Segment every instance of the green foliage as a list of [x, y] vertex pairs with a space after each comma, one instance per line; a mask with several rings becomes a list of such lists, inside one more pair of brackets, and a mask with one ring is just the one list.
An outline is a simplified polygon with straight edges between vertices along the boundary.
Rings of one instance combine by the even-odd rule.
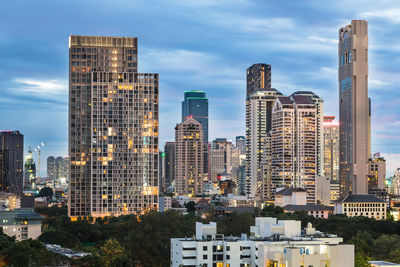
[[[43, 233], [39, 239], [44, 242], [59, 244], [65, 247], [76, 248], [90, 252], [92, 255], [79, 260], [70, 261], [71, 266], [170, 266], [170, 239], [176, 237], [192, 237], [195, 233], [195, 221], [207, 223], [211, 221], [217, 222], [217, 230], [219, 234], [239, 236], [242, 232], [249, 234], [250, 226], [254, 225], [254, 216], [261, 216], [275, 217], [281, 219], [301, 220], [303, 228], [310, 222], [320, 231], [331, 233], [343, 237], [345, 242], [355, 244], [355, 266], [368, 266], [367, 260], [384, 260], [396, 262], [400, 262], [400, 237], [396, 234], [400, 233], [400, 223], [388, 220], [379, 221], [362, 217], [349, 218], [343, 215], [333, 215], [326, 219], [318, 219], [308, 215], [304, 212], [284, 213], [282, 208], [269, 205], [261, 210], [256, 210], [252, 213], [231, 213], [220, 215], [211, 210], [207, 219], [198, 218], [192, 211], [187, 215], [182, 215], [174, 211], [168, 211], [163, 213], [151, 212], [139, 217], [133, 215], [99, 218], [79, 218], [76, 222], [71, 222], [66, 215], [66, 209], [56, 207], [36, 209], [45, 217], [43, 224]], [[0, 235], [0, 247], [9, 242], [14, 243], [13, 239]], [[185, 208], [191, 209], [191, 204]], [[0, 263], [2, 258], [0, 252]]]
[[122, 264], [127, 261], [127, 257], [125, 253], [124, 249], [117, 240], [116, 240], [112, 238], [106, 241], [104, 245], [100, 248], [101, 254], [102, 255], [101, 260], [103, 266], [106, 267], [117, 266], [114, 264], [119, 263], [117, 264]]
[[195, 207], [196, 203], [194, 201], [190, 201], [184, 204], [184, 205], [186, 209], [187, 212], [191, 212], [194, 213], [195, 211]]
[[45, 187], [43, 188], [42, 188], [39, 192], [38, 196], [41, 197], [46, 197], [48, 200], [52, 198], [53, 194], [53, 190], [49, 187]]

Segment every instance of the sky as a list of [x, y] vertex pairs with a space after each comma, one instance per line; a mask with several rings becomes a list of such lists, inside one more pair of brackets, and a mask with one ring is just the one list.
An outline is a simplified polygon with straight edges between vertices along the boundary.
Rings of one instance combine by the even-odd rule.
[[180, 121], [181, 103], [184, 90], [205, 90], [209, 99], [209, 141], [221, 136], [230, 139], [245, 133], [245, 69], [255, 63], [272, 64], [272, 86], [287, 95], [298, 90], [311, 90], [324, 99], [325, 115], [338, 115], [337, 41], [339, 28], [349, 24], [352, 19], [367, 19], [369, 24], [369, 95], [372, 100], [372, 152], [380, 152], [387, 160], [388, 176], [400, 165], [400, 1], [372, 0], [299, 1], [287, 0], [274, 1], [226, 0], [155, 0], [137, 1], [133, 0], [93, 1], [71, 0], [67, 1], [16, 0], [2, 2], [0, 12], [0, 130], [18, 129], [24, 135], [25, 149], [45, 143], [41, 156], [41, 175], [46, 176], [46, 159], [49, 155], [66, 156], [68, 151], [68, 37], [72, 35], [138, 36], [139, 72], [160, 73], [160, 129], [161, 149], [164, 142], [174, 139], [174, 126]]

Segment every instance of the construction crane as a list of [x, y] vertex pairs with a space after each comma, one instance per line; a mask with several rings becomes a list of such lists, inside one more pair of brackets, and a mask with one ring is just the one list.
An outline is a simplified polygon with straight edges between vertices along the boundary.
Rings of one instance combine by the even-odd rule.
[[41, 178], [39, 177], [41, 177], [40, 168], [40, 157], [41, 151], [44, 146], [44, 142], [41, 142], [40, 145], [34, 148], [35, 151], [38, 151], [38, 173], [37, 177]]

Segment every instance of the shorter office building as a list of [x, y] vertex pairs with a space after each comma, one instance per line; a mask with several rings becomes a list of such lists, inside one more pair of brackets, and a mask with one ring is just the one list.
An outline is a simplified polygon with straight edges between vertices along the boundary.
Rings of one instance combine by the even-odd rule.
[[340, 195], [340, 184], [336, 182], [331, 182], [330, 185], [330, 204], [333, 205], [336, 200], [339, 199]]
[[377, 220], [382, 220], [386, 218], [386, 202], [372, 195], [352, 195], [350, 194], [339, 199], [335, 202], [334, 211], [335, 214], [344, 214], [350, 217], [362, 216], [370, 218], [374, 218]]
[[2, 227], [4, 233], [10, 236], [15, 236], [16, 240], [18, 241], [30, 239], [34, 239], [38, 238], [41, 234], [41, 223], [42, 217], [31, 209], [18, 208], [11, 211], [0, 211], [0, 227]]
[[301, 188], [285, 188], [283, 189], [277, 189], [277, 191], [275, 194], [275, 206], [278, 206], [283, 207], [287, 205], [306, 205], [306, 202], [307, 192], [305, 189]]
[[221, 197], [220, 199], [221, 205], [223, 205], [229, 207], [256, 207], [256, 202], [254, 197], [237, 195], [232, 195], [230, 194], [226, 197]]
[[385, 190], [386, 188], [385, 182], [386, 174], [386, 160], [382, 157], [381, 157], [379, 152], [373, 155], [373, 157], [368, 160], [368, 186], [369, 194], [374, 191], [379, 190]]
[[251, 237], [243, 233], [241, 237], [225, 236], [217, 233], [217, 226], [215, 222], [208, 224], [196, 223], [196, 235], [192, 238], [171, 238], [171, 266], [177, 267], [182, 266], [223, 267], [278, 266], [292, 267], [305, 266], [321, 267], [330, 266], [336, 266], [347, 267], [354, 266], [354, 245], [342, 244], [342, 238], [317, 231], [310, 224], [301, 232], [301, 221], [287, 220], [278, 220], [276, 218], [258, 217], [255, 220], [255, 226], [250, 227]]
[[292, 213], [298, 211], [303, 211], [307, 213], [308, 215], [313, 216], [316, 218], [323, 218], [325, 219], [329, 217], [329, 215], [334, 213], [334, 207], [321, 205], [317, 204], [309, 204], [305, 205], [287, 205], [283, 207], [284, 211], [290, 213]]
[[21, 206], [21, 197], [16, 195], [16, 194], [4, 192], [0, 192], [0, 211], [8, 211], [12, 210], [16, 208], [20, 208]]
[[163, 196], [165, 197], [160, 197], [159, 200], [159, 212], [164, 212], [172, 208], [172, 199], [171, 197]]

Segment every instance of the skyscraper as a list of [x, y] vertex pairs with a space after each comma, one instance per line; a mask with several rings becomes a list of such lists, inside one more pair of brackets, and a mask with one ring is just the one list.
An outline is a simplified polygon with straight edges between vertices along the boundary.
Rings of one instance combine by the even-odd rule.
[[18, 131], [0, 131], [0, 191], [3, 191], [16, 194], [18, 195], [22, 195], [23, 187], [23, 135]]
[[73, 217], [90, 215], [94, 217], [138, 213], [157, 208], [158, 196], [158, 74], [137, 73], [137, 38], [125, 37], [70, 36], [69, 43], [69, 143], [69, 153], [71, 165], [69, 187], [69, 215]]
[[323, 99], [314, 93], [310, 91], [296, 91], [291, 95], [310, 96], [313, 101], [316, 107], [317, 131], [317, 152], [318, 150], [317, 157], [317, 175], [322, 176], [324, 172], [323, 173], [324, 163], [324, 135], [323, 128], [324, 114]]
[[175, 142], [166, 142], [164, 147], [165, 159], [165, 187], [168, 188], [172, 183], [175, 179]]
[[55, 161], [55, 179], [59, 179], [63, 177], [64, 175], [64, 158], [60, 156], [58, 156]]
[[263, 153], [263, 148], [265, 144], [267, 134], [271, 129], [271, 122], [272, 108], [276, 97], [282, 95], [277, 89], [265, 89], [257, 91], [251, 95], [246, 104], [246, 193], [249, 194], [256, 195], [257, 189], [260, 185], [258, 181], [261, 170], [261, 165]]
[[209, 176], [209, 180], [213, 181], [214, 183], [218, 182], [218, 175], [227, 174], [231, 174], [234, 167], [239, 167], [240, 157], [240, 153], [239, 149], [235, 148], [231, 142], [226, 140], [226, 138], [217, 138], [212, 142], [212, 146], [209, 152], [210, 165]]
[[185, 91], [184, 94], [184, 100], [182, 103], [182, 122], [186, 120], [190, 116], [192, 117], [202, 124], [204, 134], [203, 132], [204, 143], [207, 144], [208, 142], [208, 100], [204, 91]]
[[317, 156], [318, 152], [317, 147], [318, 140], [317, 135], [317, 108], [310, 96], [305, 96], [293, 95], [289, 97], [278, 97], [273, 108], [272, 120], [271, 141], [270, 145], [271, 149], [271, 174], [272, 192], [281, 187], [299, 187], [307, 190], [307, 203], [316, 203], [315, 187], [317, 172]]
[[202, 124], [192, 117], [190, 117], [176, 126], [175, 131], [175, 192], [180, 195], [194, 194], [198, 195], [203, 194], [203, 182], [204, 156], [203, 152], [204, 142]]
[[250, 67], [247, 69], [246, 74], [247, 84], [246, 95], [246, 99], [249, 99], [253, 93], [261, 89], [270, 89], [271, 87], [271, 65], [270, 65], [263, 63], [257, 63], [259, 64], [254, 64]]
[[49, 156], [47, 159], [47, 178], [52, 180], [56, 179], [56, 158], [53, 156]]
[[24, 171], [24, 189], [29, 190], [35, 190], [36, 188], [36, 167], [34, 159], [33, 158], [32, 151], [29, 147], [28, 153], [25, 158]]
[[339, 124], [336, 120], [334, 122], [335, 116], [324, 116], [323, 128], [324, 130], [324, 176], [330, 179], [331, 183], [339, 183]]
[[246, 140], [245, 136], [236, 136], [235, 146], [239, 149], [241, 155], [245, 155], [246, 153]]
[[353, 20], [350, 25], [345, 26], [339, 30], [339, 42], [338, 46], [339, 68], [339, 83], [340, 139], [340, 168], [339, 172], [340, 182], [340, 191], [342, 196], [350, 193], [360, 195], [368, 194], [368, 160], [370, 156], [370, 101], [368, 97], [368, 29], [367, 21], [363, 20]]

